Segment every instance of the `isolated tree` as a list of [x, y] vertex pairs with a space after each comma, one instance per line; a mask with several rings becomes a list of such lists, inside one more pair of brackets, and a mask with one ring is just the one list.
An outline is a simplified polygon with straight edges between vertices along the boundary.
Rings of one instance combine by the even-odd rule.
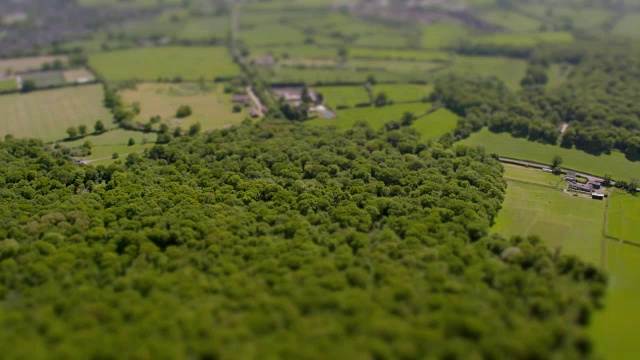
[[97, 120], [94, 126], [95, 133], [98, 134], [99, 134], [105, 131], [105, 126], [101, 120]]
[[168, 132], [169, 131], [169, 127], [166, 123], [162, 123], [161, 125], [160, 123], [159, 132], [160, 134], [164, 134]]
[[242, 111], [242, 106], [238, 104], [234, 104], [232, 108], [232, 112], [234, 113], [238, 113]]
[[136, 142], [135, 141], [133, 138], [130, 138], [128, 141], [128, 146], [132, 146], [135, 145]]
[[413, 113], [409, 112], [405, 112], [402, 117], [401, 122], [403, 126], [410, 126], [413, 122], [415, 120], [415, 116]]
[[78, 134], [78, 129], [77, 131], [76, 127], [71, 126], [69, 127], [68, 127], [66, 131], [68, 135], [69, 139], [73, 139], [77, 138]]
[[366, 81], [367, 83], [371, 85], [375, 85], [377, 82], [377, 81], [374, 75], [371, 74], [367, 76]]
[[603, 179], [604, 179], [606, 185], [610, 185], [612, 180], [613, 176], [611, 173], [607, 172], [604, 175]]
[[386, 93], [385, 92], [381, 92], [379, 93], [378, 93], [374, 101], [374, 105], [377, 107], [382, 107], [388, 104], [388, 97]]
[[33, 80], [27, 79], [28, 80], [24, 80], [22, 84], [21, 92], [26, 93], [36, 90], [36, 88], [37, 88], [35, 83]]
[[87, 126], [85, 125], [79, 125], [78, 128], [79, 135], [83, 137], [87, 135]]
[[307, 86], [306, 85], [302, 87], [301, 94], [301, 99], [304, 104], [311, 104], [313, 101], [309, 93], [309, 90]]
[[553, 169], [557, 169], [563, 162], [563, 158], [561, 156], [557, 155], [555, 155], [552, 160], [552, 165]]
[[194, 136], [200, 132], [201, 130], [201, 125], [198, 121], [198, 123], [192, 124], [189, 129], [189, 136]]
[[177, 109], [176, 113], [176, 117], [179, 118], [184, 118], [189, 116], [192, 115], [192, 110], [190, 106], [188, 105], [182, 105]]
[[119, 156], [120, 155], [116, 152], [115, 151], [112, 155], [112, 159], [117, 159]]
[[182, 133], [182, 128], [178, 126], [178, 127], [175, 128], [173, 134], [174, 137], [178, 137], [182, 136], [183, 132]]

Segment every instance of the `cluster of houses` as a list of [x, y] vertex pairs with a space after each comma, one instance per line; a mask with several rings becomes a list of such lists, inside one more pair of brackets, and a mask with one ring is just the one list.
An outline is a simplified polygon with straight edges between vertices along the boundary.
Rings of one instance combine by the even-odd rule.
[[577, 176], [575, 172], [567, 172], [565, 178], [568, 183], [568, 190], [576, 191], [580, 192], [589, 193], [593, 199], [603, 200], [605, 196], [604, 193], [598, 192], [595, 190], [600, 190], [603, 185], [600, 181], [590, 180], [586, 183], [582, 183], [577, 180]]

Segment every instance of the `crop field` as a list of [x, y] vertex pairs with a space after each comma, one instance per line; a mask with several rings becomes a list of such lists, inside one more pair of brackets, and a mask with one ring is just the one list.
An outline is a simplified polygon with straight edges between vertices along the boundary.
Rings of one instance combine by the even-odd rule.
[[628, 160], [620, 153], [605, 154], [598, 156], [591, 155], [579, 150], [562, 148], [558, 146], [548, 145], [529, 141], [525, 139], [512, 137], [509, 133], [495, 134], [485, 128], [461, 142], [470, 145], [481, 145], [490, 153], [496, 153], [502, 156], [547, 164], [551, 163], [553, 156], [560, 155], [564, 160], [562, 167], [602, 176], [608, 172], [613, 174], [614, 179], [628, 180], [633, 177], [640, 178], [640, 162], [632, 162]]
[[[139, 102], [141, 106], [141, 113], [135, 120], [144, 123], [148, 122], [150, 117], [158, 115], [172, 127], [180, 126], [183, 130], [187, 130], [190, 125], [200, 122], [203, 130], [221, 128], [227, 125], [240, 123], [247, 115], [244, 110], [239, 113], [232, 113], [231, 95], [223, 93], [221, 85], [213, 85], [213, 89], [203, 91], [195, 84], [186, 83], [182, 84], [157, 84], [145, 83], [137, 86], [137, 90], [126, 90], [122, 92], [123, 97], [127, 103]], [[191, 116], [181, 119], [175, 119], [176, 109], [182, 105], [190, 105], [193, 111]]]
[[422, 47], [429, 49], [441, 49], [455, 44], [468, 37], [467, 29], [462, 24], [456, 23], [442, 23], [438, 24], [429, 25], [423, 28], [422, 41]]
[[424, 99], [429, 97], [433, 90], [433, 85], [404, 84], [378, 84], [380, 85], [375, 85], [373, 89], [374, 95], [382, 92], [386, 93], [389, 98], [395, 102], [400, 102], [421, 101]]
[[[78, 0], [78, 4], [82, 6], [90, 7], [101, 6], [109, 7], [130, 8], [141, 8], [154, 7], [158, 5], [158, 0], [140, 0], [132, 1], [110, 0]], [[180, 2], [180, 0], [163, 0], [164, 5], [178, 5]]]
[[541, 26], [540, 22], [534, 19], [512, 11], [504, 10], [492, 10], [480, 15], [486, 21], [500, 26], [510, 31], [522, 32], [538, 30]]
[[15, 90], [17, 89], [17, 85], [16, 80], [15, 78], [10, 78], [6, 79], [0, 80], [0, 92], [6, 91]]
[[239, 74], [239, 69], [232, 61], [227, 49], [223, 47], [164, 47], [160, 48], [142, 48], [94, 54], [90, 56], [90, 64], [96, 71], [110, 81], [119, 81], [131, 79], [140, 79], [150, 81], [154, 81], [160, 78], [166, 78], [181, 77], [187, 80], [194, 80], [203, 77], [210, 79], [217, 77], [232, 77]]
[[367, 107], [346, 109], [337, 111], [338, 118], [332, 120], [316, 119], [304, 122], [304, 124], [311, 126], [330, 126], [334, 125], [340, 129], [350, 129], [358, 121], [367, 121], [374, 129], [380, 129], [387, 122], [395, 120], [400, 120], [402, 116], [405, 112], [410, 112], [417, 116], [423, 114], [430, 109], [431, 104], [427, 103], [413, 103], [407, 104], [392, 105], [379, 108], [373, 107]]
[[0, 59], [0, 76], [9, 73], [14, 73], [40, 70], [42, 65], [45, 63], [51, 63], [58, 59], [66, 63], [67, 58], [63, 56], [42, 56], [38, 57], [28, 57], [22, 58], [4, 59]]
[[318, 87], [314, 89], [323, 95], [325, 100], [330, 106], [335, 107], [340, 105], [351, 106], [358, 104], [367, 103], [371, 102], [369, 95], [363, 86], [330, 86], [326, 87]]
[[425, 116], [415, 120], [412, 126], [421, 133], [421, 139], [424, 140], [435, 139], [440, 137], [447, 133], [454, 131], [457, 125], [457, 115], [443, 108], [435, 111]]
[[520, 82], [526, 73], [526, 61], [524, 60], [501, 57], [481, 57], [457, 56], [454, 60], [453, 64], [436, 71], [437, 75], [449, 73], [465, 76], [494, 76], [504, 81], [506, 85], [513, 89], [518, 89], [520, 86]]
[[640, 244], [640, 196], [636, 196], [620, 191], [614, 191], [609, 201], [607, 231], [607, 235], [620, 239], [633, 242]]
[[618, 21], [612, 30], [612, 34], [616, 35], [629, 37], [637, 39], [640, 38], [640, 13], [633, 13], [631, 14], [625, 15], [622, 19]]
[[565, 43], [575, 41], [573, 36], [570, 32], [560, 31], [555, 32], [542, 32], [520, 33], [500, 33], [481, 36], [473, 38], [473, 42], [481, 44], [506, 45], [512, 46], [529, 47], [544, 43]]
[[86, 125], [91, 130], [96, 120], [101, 119], [105, 124], [109, 124], [112, 116], [102, 105], [103, 95], [102, 85], [89, 85], [52, 90], [40, 91], [27, 94], [16, 94], [0, 96], [0, 116], [3, 120], [0, 124], [0, 135], [12, 134], [16, 137], [36, 137], [48, 141], [60, 140], [67, 137], [66, 130], [69, 126]]

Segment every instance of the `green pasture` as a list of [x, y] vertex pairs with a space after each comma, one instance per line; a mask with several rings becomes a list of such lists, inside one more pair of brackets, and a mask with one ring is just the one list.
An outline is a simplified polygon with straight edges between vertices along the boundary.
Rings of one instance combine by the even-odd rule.
[[620, 239], [633, 242], [640, 244], [640, 196], [635, 196], [628, 193], [617, 190], [615, 190], [610, 198], [608, 212], [607, 235]]
[[507, 30], [512, 31], [519, 32], [534, 31], [540, 29], [541, 23], [534, 19], [516, 12], [507, 10], [491, 10], [481, 14], [481, 18], [488, 22], [495, 24], [502, 27]]
[[[154, 133], [145, 133], [140, 131], [126, 130], [118, 128], [114, 128], [98, 135], [91, 134], [80, 139], [62, 143], [68, 147], [75, 147], [82, 146], [87, 140], [91, 143], [93, 148], [105, 146], [126, 146], [130, 138], [133, 138], [136, 144], [141, 144], [144, 142], [151, 143], [155, 142], [157, 135]], [[92, 127], [89, 127], [90, 131], [94, 131]]]
[[226, 37], [230, 30], [230, 25], [229, 18], [225, 16], [221, 16], [219, 17], [193, 18], [185, 22], [182, 28], [177, 34], [177, 38], [191, 40], [208, 40], [214, 37], [221, 40]]
[[264, 24], [260, 24], [248, 29], [242, 30], [239, 33], [239, 38], [243, 40], [247, 45], [252, 46], [279, 44], [303, 44], [305, 37], [303, 33], [289, 26], [278, 23], [266, 23]]
[[611, 19], [613, 13], [609, 10], [600, 8], [580, 7], [574, 7], [550, 6], [539, 4], [528, 4], [520, 7], [525, 13], [537, 18], [549, 22], [560, 20], [568, 19], [575, 28], [591, 28], [601, 26]]
[[421, 139], [424, 140], [439, 138], [447, 133], [454, 131], [457, 125], [457, 116], [448, 110], [443, 108], [441, 108], [427, 115], [415, 120], [412, 126], [421, 133]]
[[447, 22], [445, 23], [441, 23], [424, 26], [422, 34], [422, 47], [429, 49], [442, 49], [454, 45], [468, 37], [468, 31], [463, 25], [458, 23]]
[[15, 78], [10, 78], [6, 79], [0, 80], [0, 92], [6, 91], [15, 90], [17, 89], [17, 85], [16, 80]]
[[39, 91], [27, 94], [14, 94], [0, 96], [0, 136], [10, 134], [19, 138], [39, 138], [45, 141], [61, 140], [67, 137], [66, 129], [70, 126], [86, 125], [90, 130], [98, 118], [106, 124], [111, 123], [112, 115], [102, 106], [103, 96], [103, 90], [101, 85], [88, 85], [50, 90]]
[[400, 74], [410, 74], [415, 79], [424, 78], [424, 74], [444, 67], [446, 64], [439, 62], [435, 62], [425, 61], [415, 62], [380, 60], [371, 60], [353, 60], [349, 61], [348, 66], [358, 69], [379, 69], [384, 71], [388, 71]]
[[170, 79], [178, 76], [188, 80], [194, 80], [203, 77], [210, 79], [217, 77], [232, 77], [239, 74], [239, 69], [232, 61], [227, 49], [223, 47], [150, 47], [93, 54], [90, 57], [89, 62], [93, 69], [109, 81], [119, 81], [131, 79], [140, 79], [150, 81], [154, 81], [161, 77]]
[[564, 181], [564, 176], [556, 175], [533, 168], [510, 164], [503, 164], [505, 171], [505, 179], [515, 181], [526, 182], [539, 185], [555, 187], [557, 184], [566, 185]]
[[610, 32], [615, 35], [624, 36], [636, 39], [640, 38], [640, 13], [632, 13], [626, 15], [620, 20], [616, 23], [614, 27]]
[[348, 50], [348, 56], [352, 59], [376, 59], [402, 61], [422, 61], [445, 62], [449, 60], [450, 56], [448, 52], [434, 50], [430, 51], [413, 50], [391, 49], [354, 48], [350, 47]]
[[[188, 130], [189, 126], [199, 122], [202, 126], [202, 130], [214, 129], [240, 123], [247, 115], [244, 109], [238, 113], [232, 113], [231, 94], [224, 94], [221, 84], [210, 84], [212, 88], [203, 90], [197, 85], [192, 83], [172, 84], [163, 84], [146, 83], [138, 85], [136, 90], [122, 90], [122, 96], [127, 103], [140, 102], [141, 112], [134, 120], [146, 124], [151, 117], [157, 115], [172, 128], [180, 126], [184, 131]], [[190, 105], [193, 112], [191, 116], [181, 119], [174, 118], [176, 111], [180, 105]]]
[[324, 96], [325, 102], [334, 108], [339, 105], [352, 106], [359, 104], [372, 102], [364, 87], [365, 86], [328, 86], [326, 87], [318, 87], [314, 89], [316, 91]]
[[400, 104], [387, 106], [378, 108], [374, 107], [351, 108], [337, 111], [338, 118], [331, 120], [317, 119], [306, 121], [304, 124], [311, 126], [330, 126], [334, 125], [340, 129], [351, 129], [355, 123], [359, 121], [367, 121], [373, 128], [377, 129], [381, 128], [387, 122], [395, 120], [400, 120], [405, 112], [410, 112], [417, 116], [423, 114], [431, 108], [431, 103], [411, 103], [409, 104]]
[[389, 98], [395, 102], [421, 101], [430, 96], [433, 89], [433, 85], [405, 84], [378, 84], [373, 87], [374, 95], [382, 92], [386, 93]]
[[309, 67], [305, 68], [282, 66], [271, 67], [260, 67], [259, 71], [264, 78], [273, 83], [278, 83], [282, 82], [287, 83], [293, 82], [314, 85], [338, 83], [364, 83], [369, 76], [373, 75], [378, 82], [399, 82], [415, 80], [429, 80], [433, 76], [429, 73], [393, 72], [380, 69], [358, 69], [346, 66], [345, 67], [325, 68], [320, 67], [316, 68]]
[[279, 46], [259, 47], [255, 47], [250, 50], [253, 58], [267, 55], [271, 55], [277, 58], [283, 59], [286, 58], [322, 58], [331, 59], [337, 56], [337, 48], [322, 47], [311, 45], [293, 45], [291, 46]]
[[522, 138], [516, 138], [507, 133], [495, 134], [485, 128], [462, 141], [466, 144], [483, 146], [489, 153], [496, 153], [501, 156], [547, 164], [551, 163], [552, 158], [557, 154], [564, 159], [562, 166], [566, 168], [602, 176], [608, 172], [613, 174], [614, 179], [628, 180], [633, 177], [640, 178], [640, 162], [632, 162], [626, 159], [623, 154], [615, 152], [609, 155], [604, 154], [599, 156], [595, 156], [575, 149], [567, 149], [556, 146], [532, 142]]
[[484, 35], [472, 38], [472, 42], [480, 44], [503, 45], [510, 46], [531, 47], [543, 43], [565, 43], [575, 41], [572, 33], [565, 31], [556, 31], [554, 32], [541, 32], [519, 33], [497, 33], [488, 35]]
[[410, 38], [405, 34], [397, 31], [381, 30], [381, 32], [373, 32], [363, 35], [359, 35], [356, 39], [354, 44], [357, 46], [367, 46], [381, 48], [405, 48], [410, 46]]
[[436, 71], [436, 75], [450, 74], [448, 73], [464, 76], [472, 77], [483, 76], [494, 76], [504, 81], [506, 85], [513, 89], [519, 89], [521, 79], [525, 76], [527, 64], [525, 60], [502, 57], [456, 56], [451, 65]]

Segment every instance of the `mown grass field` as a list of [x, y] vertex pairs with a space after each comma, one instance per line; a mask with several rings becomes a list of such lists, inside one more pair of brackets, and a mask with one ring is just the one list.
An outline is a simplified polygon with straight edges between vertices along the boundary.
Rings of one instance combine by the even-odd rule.
[[456, 56], [453, 60], [453, 64], [436, 71], [436, 75], [451, 73], [463, 76], [475, 77], [476, 76], [495, 76], [504, 81], [506, 85], [513, 89], [518, 89], [520, 86], [520, 82], [526, 73], [526, 61], [524, 60], [501, 57], [484, 57]]
[[374, 129], [380, 129], [387, 122], [395, 120], [400, 120], [402, 116], [405, 112], [410, 112], [417, 116], [423, 114], [430, 109], [431, 104], [427, 103], [413, 103], [407, 104], [392, 105], [379, 108], [373, 107], [354, 108], [341, 110], [337, 111], [338, 118], [332, 120], [318, 119], [310, 120], [303, 123], [310, 126], [335, 126], [341, 129], [351, 129], [355, 123], [359, 121], [367, 121]]
[[386, 93], [389, 98], [395, 102], [421, 101], [429, 96], [433, 90], [433, 85], [404, 84], [380, 84], [374, 86], [373, 89], [374, 95], [382, 92]]
[[514, 181], [527, 182], [540, 185], [547, 186], [565, 185], [564, 178], [563, 176], [558, 175], [531, 168], [509, 164], [503, 164], [505, 171], [505, 179]]
[[[137, 85], [137, 90], [126, 90], [122, 92], [123, 97], [127, 103], [139, 102], [141, 106], [141, 113], [134, 120], [144, 123], [148, 122], [150, 117], [158, 115], [172, 127], [180, 126], [184, 131], [188, 130], [189, 126], [198, 122], [202, 125], [202, 130], [221, 128], [225, 126], [240, 123], [247, 115], [245, 110], [238, 113], [232, 113], [231, 95], [223, 93], [221, 84], [211, 84], [212, 89], [203, 91], [195, 84], [190, 83], [178, 84], [165, 84], [145, 83]], [[176, 109], [182, 105], [190, 105], [193, 111], [191, 116], [181, 119], [175, 119]]]
[[15, 78], [7, 78], [9, 79], [0, 80], [0, 92], [6, 91], [15, 90], [17, 89], [17, 85], [16, 80]]
[[596, 156], [574, 149], [565, 149], [558, 146], [548, 145], [538, 143], [519, 138], [515, 138], [507, 133], [495, 134], [485, 128], [461, 142], [470, 145], [481, 145], [490, 153], [496, 153], [502, 156], [548, 164], [550, 164], [553, 156], [560, 155], [564, 161], [562, 167], [602, 176], [608, 172], [613, 174], [614, 179], [628, 180], [633, 177], [640, 178], [640, 162], [632, 162], [626, 159], [623, 154], [615, 153]]
[[11, 134], [18, 138], [30, 137], [39, 138], [45, 141], [61, 140], [67, 137], [66, 130], [69, 126], [87, 125], [90, 130], [98, 118], [107, 125], [111, 123], [112, 116], [102, 104], [103, 96], [103, 90], [101, 85], [89, 85], [51, 90], [39, 91], [27, 94], [0, 95], [0, 136]]
[[439, 109], [431, 113], [414, 121], [412, 127], [419, 131], [421, 134], [421, 139], [425, 140], [438, 138], [449, 132], [452, 132], [457, 127], [457, 116], [448, 110], [446, 109]]
[[327, 104], [335, 108], [335, 107], [340, 105], [351, 106], [364, 103], [370, 103], [371, 99], [363, 86], [330, 86], [328, 87], [318, 87], [314, 89], [323, 95]]
[[640, 38], [640, 13], [633, 13], [624, 16], [621, 20], [619, 20], [611, 31], [612, 34], [622, 36], [630, 37], [636, 39]]
[[532, 18], [513, 11], [503, 10], [492, 10], [481, 14], [481, 18], [488, 22], [498, 25], [510, 31], [522, 32], [538, 30], [541, 26], [540, 22]]
[[640, 196], [635, 196], [621, 191], [615, 190], [609, 201], [607, 231], [607, 235], [621, 239], [634, 242], [640, 244]]
[[468, 31], [462, 24], [456, 23], [438, 23], [440, 24], [435, 24], [424, 27], [421, 40], [422, 47], [428, 49], [442, 49], [455, 44], [468, 37]]
[[211, 80], [216, 77], [232, 77], [239, 74], [239, 69], [232, 61], [227, 49], [223, 47], [166, 47], [154, 48], [142, 48], [94, 54], [90, 56], [90, 65], [100, 74], [110, 81], [119, 81], [131, 79], [139, 79], [149, 81], [155, 81], [159, 78], [168, 78], [181, 77], [187, 80], [195, 80], [201, 77]]

